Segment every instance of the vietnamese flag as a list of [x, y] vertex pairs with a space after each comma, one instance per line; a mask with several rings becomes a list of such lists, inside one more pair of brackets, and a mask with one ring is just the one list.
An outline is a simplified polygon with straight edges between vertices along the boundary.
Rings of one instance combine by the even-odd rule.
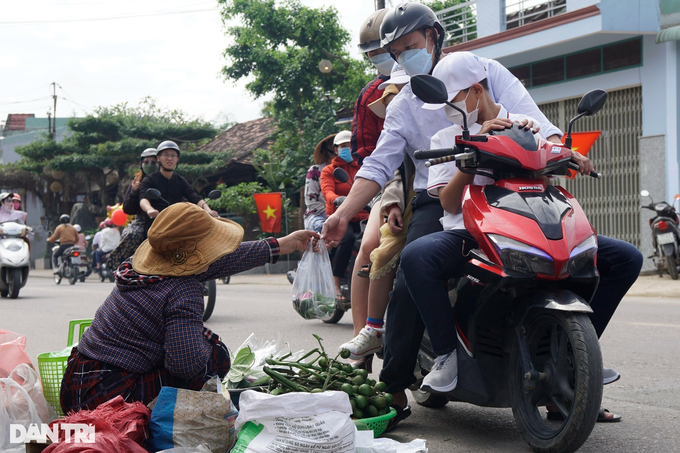
[[[601, 131], [590, 131], [586, 132], [572, 132], [572, 150], [579, 153], [584, 156], [588, 156], [587, 155], [594, 144], [601, 134]], [[569, 170], [571, 179], [575, 179], [576, 172]], [[566, 137], [566, 133], [562, 138], [562, 143], [564, 143]]]
[[262, 227], [262, 232], [277, 233], [281, 232], [282, 206], [282, 200], [281, 193], [277, 192], [272, 193], [254, 194], [254, 197]]

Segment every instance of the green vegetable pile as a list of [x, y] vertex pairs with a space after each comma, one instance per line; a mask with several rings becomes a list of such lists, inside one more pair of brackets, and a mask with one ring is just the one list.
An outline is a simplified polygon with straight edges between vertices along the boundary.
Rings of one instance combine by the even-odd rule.
[[390, 405], [393, 400], [392, 394], [386, 392], [386, 384], [369, 378], [367, 371], [338, 360], [339, 356], [345, 359], [349, 357], [349, 351], [345, 350], [338, 353], [335, 358], [329, 358], [323, 347], [320, 336], [314, 335], [319, 344], [319, 348], [315, 348], [296, 360], [289, 360], [291, 353], [278, 358], [267, 358], [263, 371], [270, 377], [268, 390], [271, 394], [276, 395], [292, 392], [303, 392], [318, 393], [327, 390], [335, 390], [342, 391], [348, 394], [353, 411], [352, 417], [357, 419], [374, 417], [387, 414], [390, 410]]
[[314, 319], [323, 318], [332, 313], [335, 308], [335, 298], [333, 297], [324, 296], [317, 292], [308, 291], [300, 295], [293, 297], [293, 305], [295, 310], [305, 319]]

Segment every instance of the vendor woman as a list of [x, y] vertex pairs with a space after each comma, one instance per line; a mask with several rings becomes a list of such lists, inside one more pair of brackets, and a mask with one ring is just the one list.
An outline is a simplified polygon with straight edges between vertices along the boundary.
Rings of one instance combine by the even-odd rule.
[[62, 383], [61, 404], [64, 413], [93, 408], [121, 394], [127, 402], [140, 401], [147, 405], [158, 395], [162, 386], [200, 390], [205, 382], [216, 375], [223, 379], [230, 367], [228, 350], [218, 337], [203, 325], [204, 296], [202, 282], [221, 278], [269, 263], [275, 263], [280, 255], [296, 250], [305, 251], [309, 241], [318, 238], [318, 234], [307, 230], [298, 231], [279, 239], [270, 239], [241, 243], [244, 228], [234, 222], [212, 216], [192, 203], [179, 203], [161, 211], [148, 232], [148, 238], [138, 248], [131, 260], [124, 261], [115, 273], [116, 286], [96, 313], [91, 327], [86, 330], [77, 346], [73, 348]]

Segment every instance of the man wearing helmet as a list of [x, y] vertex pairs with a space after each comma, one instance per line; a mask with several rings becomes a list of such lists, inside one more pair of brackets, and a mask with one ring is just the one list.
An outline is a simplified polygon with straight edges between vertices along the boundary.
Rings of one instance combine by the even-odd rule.
[[58, 259], [64, 252], [67, 248], [71, 247], [79, 241], [78, 232], [70, 223], [70, 219], [69, 215], [64, 214], [61, 215], [59, 220], [60, 224], [55, 230], [52, 236], [47, 239], [48, 243], [60, 242], [60, 247], [53, 255], [53, 261], [54, 273], [58, 272], [58, 265], [59, 267]]
[[[439, 221], [444, 213], [439, 201], [426, 195], [428, 172], [423, 162], [413, 158], [413, 152], [418, 149], [429, 149], [432, 136], [440, 130], [452, 125], [442, 110], [437, 112], [422, 110], [423, 102], [414, 95], [408, 83], [388, 106], [383, 129], [374, 152], [366, 159], [346, 200], [324, 225], [322, 236], [334, 246], [343, 237], [350, 219], [370, 201], [392, 176], [407, 155], [413, 160], [416, 170], [413, 186], [416, 193], [412, 206], [413, 213], [407, 236], [407, 244], [420, 237], [443, 229]], [[424, 327], [418, 311], [406, 287], [402, 270], [397, 273], [395, 288], [390, 297], [390, 308], [387, 315], [387, 328], [385, 336], [384, 363], [380, 378], [388, 384], [388, 390], [395, 395], [394, 403], [399, 415], [390, 423], [390, 428], [410, 414], [404, 389], [416, 382], [413, 372]], [[442, 27], [433, 11], [423, 4], [412, 2], [401, 4], [385, 13], [381, 27], [381, 44], [410, 76], [430, 72], [440, 59], [444, 36]], [[510, 110], [521, 111], [540, 122], [544, 135], [557, 142], [561, 134], [540, 111], [522, 84], [499, 63], [489, 59], [488, 89], [494, 100]]]
[[[151, 219], [155, 218], [160, 211], [173, 204], [186, 200], [197, 205], [216, 218], [218, 213], [212, 210], [184, 178], [174, 173], [180, 158], [180, 150], [177, 144], [172, 141], [168, 140], [159, 144], [156, 157], [161, 171], [144, 177], [139, 189], [140, 207]], [[154, 188], [160, 191], [162, 198], [167, 201], [159, 200], [148, 200], [146, 192], [149, 188]]]

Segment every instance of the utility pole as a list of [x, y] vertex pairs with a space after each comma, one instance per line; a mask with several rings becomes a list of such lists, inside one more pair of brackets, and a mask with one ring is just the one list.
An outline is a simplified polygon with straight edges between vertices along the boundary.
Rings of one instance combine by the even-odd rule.
[[385, 8], [385, 0], [375, 0], [375, 7], [376, 11], [380, 10]]
[[52, 132], [51, 113], [48, 109], [47, 115], [48, 119], [48, 134], [50, 139], [52, 139], [54, 138]]
[[56, 117], [57, 119], [56, 110], [57, 99], [56, 92], [56, 83], [54, 82], [52, 83], [53, 91], [53, 107], [54, 121], [53, 121], [51, 137], [54, 138], [56, 135]]

